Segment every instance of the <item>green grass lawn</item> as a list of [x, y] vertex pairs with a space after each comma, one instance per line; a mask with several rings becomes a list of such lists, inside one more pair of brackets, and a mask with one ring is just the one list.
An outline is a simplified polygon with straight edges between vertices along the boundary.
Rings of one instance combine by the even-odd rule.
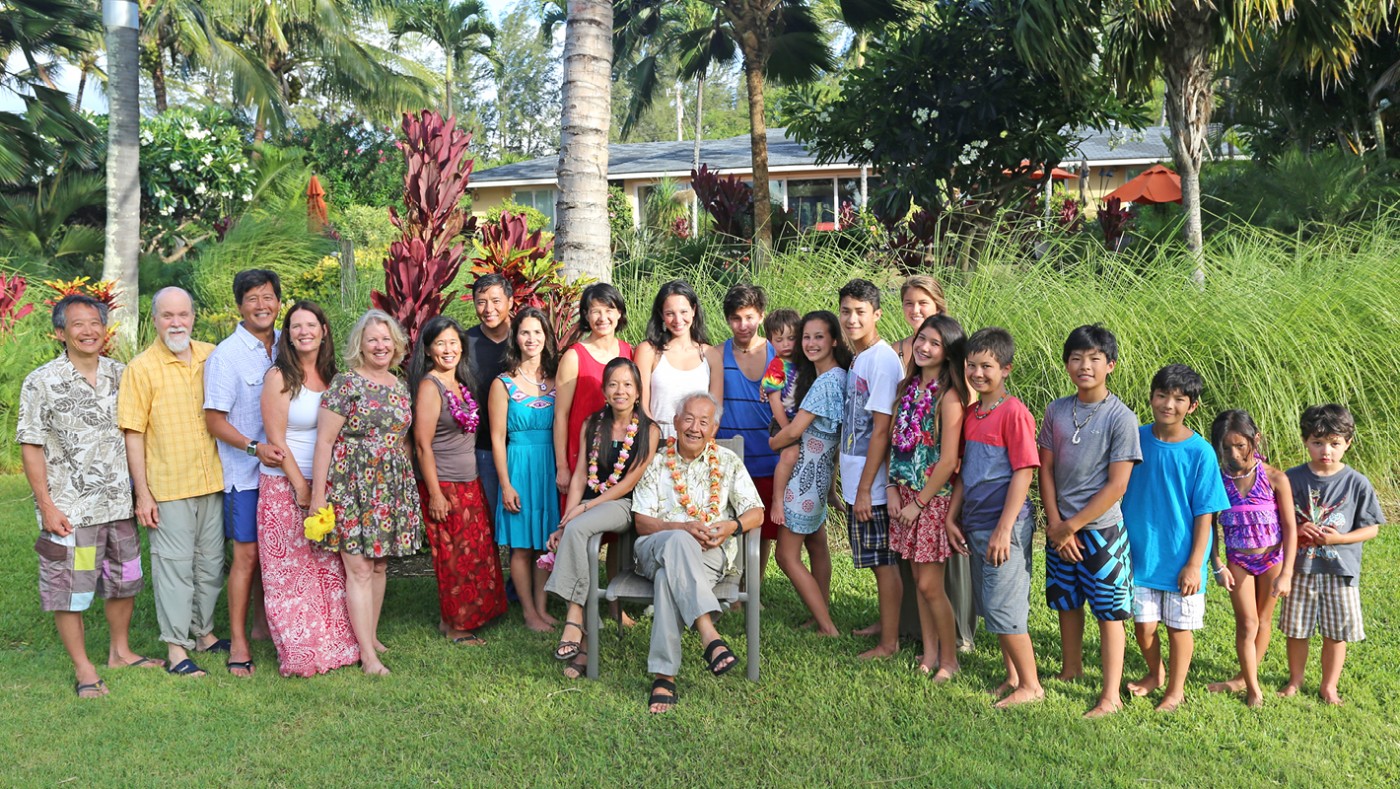
[[[191, 680], [149, 670], [105, 670], [112, 695], [97, 701], [76, 701], [68, 662], [49, 617], [38, 608], [33, 514], [22, 476], [0, 480], [0, 738], [9, 744], [0, 782], [9, 785], [342, 785], [361, 784], [711, 786], [847, 784], [960, 785], [1258, 785], [1269, 784], [1394, 785], [1400, 781], [1400, 649], [1396, 637], [1400, 619], [1400, 545], [1384, 537], [1367, 549], [1363, 597], [1370, 640], [1352, 649], [1343, 679], [1344, 709], [1330, 708], [1316, 700], [1317, 664], [1309, 665], [1307, 695], [1249, 711], [1236, 697], [1206, 695], [1205, 685], [1234, 671], [1233, 626], [1227, 595], [1214, 586], [1183, 709], [1172, 715], [1155, 714], [1150, 700], [1132, 700], [1123, 714], [1093, 722], [1079, 718], [1097, 696], [1097, 638], [1090, 637], [1089, 680], [1072, 685], [1046, 680], [1047, 701], [1006, 712], [992, 710], [986, 690], [999, 681], [1000, 662], [994, 639], [983, 633], [956, 681], [937, 688], [914, 671], [912, 647], [890, 662], [863, 663], [855, 657], [869, 642], [849, 637], [831, 641], [794, 628], [805, 616], [792, 590], [774, 565], [765, 588], [763, 677], [757, 685], [745, 681], [741, 668], [720, 679], [704, 675], [694, 635], [688, 636], [679, 707], [664, 717], [645, 714], [647, 621], [621, 638], [604, 633], [601, 682], [567, 682], [548, 653], [555, 637], [526, 631], [515, 608], [503, 622], [484, 630], [486, 648], [454, 647], [437, 636], [435, 585], [425, 577], [390, 580], [381, 632], [392, 677], [369, 679], [353, 668], [310, 679], [281, 679], [270, 642], [256, 643], [257, 677], [239, 681], [209, 659], [210, 677]], [[837, 549], [834, 613], [844, 631], [875, 617], [874, 579], [851, 569], [848, 556]], [[1055, 618], [1039, 603], [1032, 605], [1031, 627], [1043, 676], [1059, 669]], [[162, 655], [149, 588], [138, 601], [132, 643], [149, 654]], [[1262, 669], [1265, 684], [1277, 687], [1286, 677], [1281, 641], [1271, 649]], [[89, 653], [105, 657], [106, 624], [96, 608], [89, 614]], [[745, 649], [741, 617], [729, 616], [720, 625], [742, 658]], [[1143, 666], [1130, 639], [1127, 673], [1139, 674]]]

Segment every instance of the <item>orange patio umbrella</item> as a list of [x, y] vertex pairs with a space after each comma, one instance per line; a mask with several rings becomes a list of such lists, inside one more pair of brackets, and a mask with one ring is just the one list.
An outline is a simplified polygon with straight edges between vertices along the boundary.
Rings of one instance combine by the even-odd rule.
[[320, 232], [328, 223], [328, 209], [324, 198], [325, 192], [317, 177], [313, 174], [310, 179], [309, 185], [306, 193], [307, 197], [308, 226], [312, 232]]
[[1178, 203], [1182, 201], [1180, 178], [1177, 174], [1161, 165], [1155, 165], [1104, 197], [1104, 201], [1116, 197], [1125, 202], [1152, 204]]

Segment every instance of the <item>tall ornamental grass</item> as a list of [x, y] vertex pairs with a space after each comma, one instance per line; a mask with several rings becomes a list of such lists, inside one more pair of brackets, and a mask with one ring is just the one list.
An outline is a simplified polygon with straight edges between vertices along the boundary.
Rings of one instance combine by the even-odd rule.
[[[1052, 247], [1040, 261], [1026, 264], [1021, 248], [1010, 243], [991, 243], [976, 271], [933, 270], [947, 290], [950, 312], [970, 331], [995, 324], [1010, 329], [1018, 345], [1010, 387], [1039, 417], [1050, 400], [1074, 391], [1061, 366], [1062, 342], [1070, 330], [1084, 323], [1101, 322], [1118, 336], [1121, 358], [1109, 386], [1145, 421], [1150, 420], [1149, 383], [1154, 372], [1167, 363], [1186, 363], [1202, 374], [1207, 387], [1191, 426], [1205, 434], [1218, 410], [1246, 408], [1265, 431], [1270, 461], [1284, 467], [1306, 460], [1298, 432], [1298, 417], [1308, 404], [1340, 401], [1356, 415], [1359, 436], [1348, 460], [1392, 496], [1400, 489], [1400, 214], [1334, 230], [1304, 241], [1241, 225], [1215, 235], [1207, 247], [1204, 283], [1191, 282], [1193, 264], [1173, 245], [1146, 263], [1076, 246]], [[909, 334], [898, 301], [899, 276], [865, 259], [815, 249], [780, 255], [756, 280], [769, 291], [771, 307], [836, 310], [836, 290], [853, 276], [869, 277], [885, 288], [881, 334], [890, 340]], [[699, 292], [715, 343], [729, 336], [719, 308], [727, 286], [743, 278], [717, 256], [689, 264], [660, 259], [628, 269], [619, 280], [632, 316], [627, 338], [639, 340], [653, 296], [661, 283], [676, 276], [689, 280]]]

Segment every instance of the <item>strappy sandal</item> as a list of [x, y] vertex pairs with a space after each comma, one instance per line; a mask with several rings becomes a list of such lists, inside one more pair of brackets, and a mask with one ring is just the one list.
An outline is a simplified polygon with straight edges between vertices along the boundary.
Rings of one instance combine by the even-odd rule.
[[[580, 641], [567, 641], [561, 640], [554, 651], [553, 655], [556, 660], [563, 661], [570, 661], [580, 655], [582, 650], [582, 645]], [[581, 623], [566, 620], [565, 627], [572, 626], [578, 630], [581, 638], [588, 634]]]
[[[649, 712], [651, 706], [661, 704], [667, 705], [667, 709], [655, 714], [667, 712], [678, 703], [678, 693], [676, 684], [672, 681], [660, 678], [656, 678], [653, 682], [648, 702]], [[669, 694], [658, 693], [662, 690], [669, 691]]]
[[586, 675], [587, 667], [587, 654], [580, 652], [572, 662], [566, 664], [562, 670], [563, 676], [571, 681], [581, 679]]
[[[721, 676], [731, 670], [738, 663], [737, 658], [722, 638], [717, 638], [706, 646], [702, 656], [708, 665], [709, 671], [716, 676]], [[729, 664], [721, 665], [726, 658], [729, 658]]]
[[103, 680], [99, 679], [94, 683], [75, 683], [75, 693], [78, 698], [83, 699], [91, 699], [100, 698], [108, 694], [108, 690]]

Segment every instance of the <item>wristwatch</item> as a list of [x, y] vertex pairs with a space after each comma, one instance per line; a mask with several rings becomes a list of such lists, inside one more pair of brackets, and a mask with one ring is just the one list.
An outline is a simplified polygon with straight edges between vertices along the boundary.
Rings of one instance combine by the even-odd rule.
[[257, 440], [251, 440], [245, 448], [246, 455], [256, 457], [259, 444]]

